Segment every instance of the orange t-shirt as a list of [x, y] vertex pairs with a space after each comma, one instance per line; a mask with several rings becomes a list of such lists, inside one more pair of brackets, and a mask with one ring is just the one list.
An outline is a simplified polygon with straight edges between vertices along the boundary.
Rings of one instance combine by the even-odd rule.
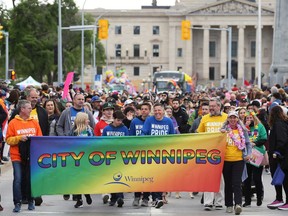
[[39, 124], [37, 120], [30, 118], [26, 120], [24, 120], [18, 115], [16, 115], [14, 119], [13, 119], [9, 122], [6, 136], [6, 140], [7, 144], [11, 146], [10, 148], [10, 152], [11, 160], [14, 161], [21, 161], [18, 145], [22, 136], [42, 136], [42, 132]]

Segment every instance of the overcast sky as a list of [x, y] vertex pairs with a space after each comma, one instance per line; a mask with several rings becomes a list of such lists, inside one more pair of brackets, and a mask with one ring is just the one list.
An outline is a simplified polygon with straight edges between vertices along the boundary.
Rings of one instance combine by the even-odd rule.
[[[147, 6], [151, 6], [152, 2], [152, 0], [86, 0], [85, 7], [83, 8], [88, 9], [100, 8], [111, 9], [140, 9], [142, 5]], [[157, 0], [157, 5], [160, 6], [170, 6], [175, 5], [175, 0]], [[82, 9], [85, 0], [74, 0], [79, 9]], [[0, 0], [1, 3], [1, 1], [10, 8], [12, 5], [12, 0]], [[21, 0], [16, 0], [16, 3], [20, 1]]]

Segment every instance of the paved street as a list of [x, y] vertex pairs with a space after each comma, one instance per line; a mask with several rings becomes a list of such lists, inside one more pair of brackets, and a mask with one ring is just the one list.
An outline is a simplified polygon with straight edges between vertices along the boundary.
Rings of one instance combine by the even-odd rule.
[[[133, 195], [132, 193], [125, 194], [125, 203], [123, 208], [112, 207], [102, 204], [101, 195], [92, 195], [93, 202], [91, 206], [86, 205], [84, 200], [84, 207], [76, 210], [74, 207], [75, 202], [70, 199], [69, 201], [64, 201], [61, 195], [51, 196], [43, 196], [44, 202], [40, 207], [36, 207], [35, 211], [27, 211], [27, 205], [22, 205], [21, 215], [30, 215], [49, 216], [47, 215], [60, 216], [68, 215], [101, 216], [111, 215], [152, 216], [160, 215], [167, 216], [174, 216], [179, 215], [183, 216], [198, 215], [202, 216], [211, 215], [229, 215], [223, 210], [215, 210], [212, 212], [203, 211], [203, 207], [200, 203], [200, 195], [198, 195], [192, 200], [187, 193], [182, 192], [182, 199], [176, 199], [174, 192], [168, 199], [169, 203], [159, 210], [152, 207], [145, 208], [145, 207], [138, 208], [132, 207]], [[5, 210], [0, 214], [7, 216], [16, 214], [11, 212], [13, 208], [12, 193], [12, 169], [11, 164], [6, 164], [4, 168], [2, 165], [2, 173], [0, 181], [0, 191], [2, 195], [2, 199], [1, 203]], [[285, 212], [277, 210], [270, 210], [265, 206], [274, 199], [274, 190], [270, 184], [271, 180], [271, 176], [265, 173], [263, 174], [265, 189], [265, 198], [261, 207], [256, 207], [256, 201], [254, 200], [251, 208], [243, 208], [242, 215], [285, 215]]]

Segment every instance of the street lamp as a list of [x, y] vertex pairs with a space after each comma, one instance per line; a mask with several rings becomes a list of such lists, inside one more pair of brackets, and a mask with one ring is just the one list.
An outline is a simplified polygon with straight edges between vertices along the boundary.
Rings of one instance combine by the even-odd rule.
[[151, 73], [148, 73], [148, 88], [150, 92], [151, 86], [151, 76], [152, 78]]
[[62, 23], [61, 6], [61, 0], [58, 0], [58, 84], [62, 83], [63, 79], [62, 77], [63, 73], [62, 68]]
[[261, 88], [261, 79], [262, 63], [262, 35], [261, 12], [261, 0], [259, 0], [258, 3], [258, 30], [257, 28], [258, 32], [258, 87]]
[[[84, 31], [82, 28], [81, 34], [81, 88], [84, 89]], [[84, 0], [83, 6], [82, 9], [82, 27], [84, 26], [84, 8], [86, 1], [87, 0]]]

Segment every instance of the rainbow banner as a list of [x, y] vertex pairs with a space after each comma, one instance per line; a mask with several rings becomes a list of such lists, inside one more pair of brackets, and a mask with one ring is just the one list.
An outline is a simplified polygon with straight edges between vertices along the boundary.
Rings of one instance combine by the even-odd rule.
[[60, 194], [91, 194], [117, 192], [142, 192], [161, 191], [165, 192], [180, 191], [206, 191], [215, 192], [219, 191], [219, 187], [223, 164], [226, 142], [226, 134], [216, 133], [202, 133], [198, 134], [190, 134], [159, 136], [103, 137], [31, 137], [31, 178], [32, 192], [33, 196]]

